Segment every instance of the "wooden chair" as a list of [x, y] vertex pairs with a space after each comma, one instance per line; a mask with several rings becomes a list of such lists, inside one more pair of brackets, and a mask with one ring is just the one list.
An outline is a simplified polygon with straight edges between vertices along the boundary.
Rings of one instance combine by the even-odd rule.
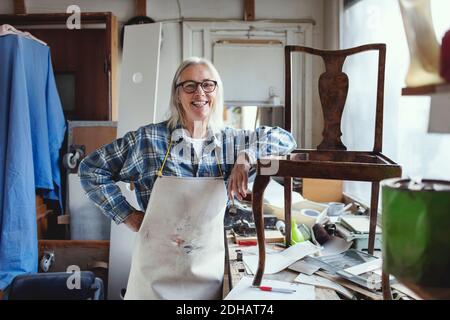
[[[264, 191], [272, 176], [284, 177], [286, 242], [289, 246], [291, 239], [291, 203], [292, 177], [307, 178], [330, 179], [371, 182], [370, 230], [369, 234], [368, 251], [371, 255], [374, 250], [375, 235], [379, 192], [379, 182], [384, 179], [401, 176], [401, 167], [382, 154], [383, 109], [384, 87], [385, 59], [386, 48], [384, 44], [369, 44], [344, 50], [325, 51], [301, 46], [285, 46], [285, 129], [290, 131], [291, 127], [291, 54], [297, 51], [322, 57], [325, 64], [326, 71], [320, 76], [318, 84], [324, 119], [323, 139], [316, 150], [304, 149], [298, 149], [286, 156], [276, 159], [272, 158], [260, 159], [257, 166], [257, 175], [254, 182], [252, 197], [252, 206], [257, 232], [259, 255], [259, 265], [253, 283], [256, 287], [260, 285], [263, 277], [265, 262], [265, 251], [264, 224], [262, 207]], [[341, 120], [348, 91], [348, 76], [341, 71], [347, 56], [370, 50], [378, 50], [378, 71], [374, 146], [372, 151], [348, 151], [341, 140]], [[383, 286], [383, 295], [387, 298], [391, 297], [388, 276], [383, 274], [382, 278]], [[278, 167], [275, 173], [271, 168]]]

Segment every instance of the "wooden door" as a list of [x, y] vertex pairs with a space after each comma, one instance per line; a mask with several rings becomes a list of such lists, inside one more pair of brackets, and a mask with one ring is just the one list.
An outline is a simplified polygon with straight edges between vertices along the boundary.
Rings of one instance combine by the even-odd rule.
[[59, 93], [63, 106], [65, 116], [67, 120], [81, 120], [104, 121], [111, 120], [109, 76], [109, 63], [106, 36], [106, 29], [84, 29], [78, 30], [56, 29], [29, 29], [31, 33], [48, 44], [51, 49], [52, 62]]

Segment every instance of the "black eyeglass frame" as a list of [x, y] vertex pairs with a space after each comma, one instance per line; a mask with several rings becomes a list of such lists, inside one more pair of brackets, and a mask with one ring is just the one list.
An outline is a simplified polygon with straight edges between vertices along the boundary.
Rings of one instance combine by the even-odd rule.
[[[217, 87], [217, 81], [208, 79], [201, 82], [199, 82], [192, 80], [188, 80], [181, 82], [176, 85], [176, 89], [177, 88], [180, 86], [181, 86], [184, 92], [189, 94], [194, 93], [197, 89], [199, 85], [201, 86], [202, 90], [206, 93], [210, 93], [215, 91]], [[197, 84], [194, 90], [195, 91], [190, 92], [186, 91], [183, 85], [189, 82]], [[203, 86], [204, 82], [205, 84], [207, 82], [213, 82], [214, 84], [214, 89], [210, 91], [206, 91]]]

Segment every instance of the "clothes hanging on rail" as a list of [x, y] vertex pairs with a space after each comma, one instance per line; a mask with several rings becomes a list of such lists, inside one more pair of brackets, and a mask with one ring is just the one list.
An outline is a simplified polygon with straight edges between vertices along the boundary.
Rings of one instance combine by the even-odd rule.
[[5, 289], [16, 275], [37, 271], [38, 259], [35, 189], [39, 189], [45, 198], [61, 201], [59, 158], [59, 150], [62, 144], [66, 128], [63, 112], [57, 91], [48, 47], [30, 38], [14, 34], [0, 35], [0, 235], [0, 290]]
[[35, 40], [40, 43], [44, 45], [48, 45], [46, 43], [39, 39], [35, 37], [30, 33], [25, 31], [21, 31], [12, 26], [8, 24], [3, 24], [5, 25], [0, 25], [0, 36], [3, 36], [9, 34], [14, 34], [19, 35]]

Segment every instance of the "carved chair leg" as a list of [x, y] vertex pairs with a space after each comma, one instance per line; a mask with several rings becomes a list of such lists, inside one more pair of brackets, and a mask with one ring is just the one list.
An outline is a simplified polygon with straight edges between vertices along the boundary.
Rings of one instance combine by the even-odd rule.
[[368, 248], [368, 252], [369, 254], [373, 254], [374, 250], [375, 240], [377, 221], [378, 203], [379, 191], [379, 182], [372, 182], [371, 190], [371, 194], [370, 217], [370, 226], [369, 233]]
[[285, 177], [284, 180], [284, 195], [285, 199], [284, 203], [285, 223], [285, 236], [286, 246], [289, 247], [291, 243], [291, 216], [292, 194], [292, 178], [290, 177]]
[[264, 191], [268, 184], [270, 180], [270, 176], [265, 176], [257, 175], [254, 182], [252, 193], [252, 207], [255, 223], [257, 235], [258, 248], [259, 254], [259, 259], [258, 268], [253, 281], [253, 286], [260, 286], [264, 272], [265, 264], [265, 238], [264, 229], [263, 206], [263, 199]]

